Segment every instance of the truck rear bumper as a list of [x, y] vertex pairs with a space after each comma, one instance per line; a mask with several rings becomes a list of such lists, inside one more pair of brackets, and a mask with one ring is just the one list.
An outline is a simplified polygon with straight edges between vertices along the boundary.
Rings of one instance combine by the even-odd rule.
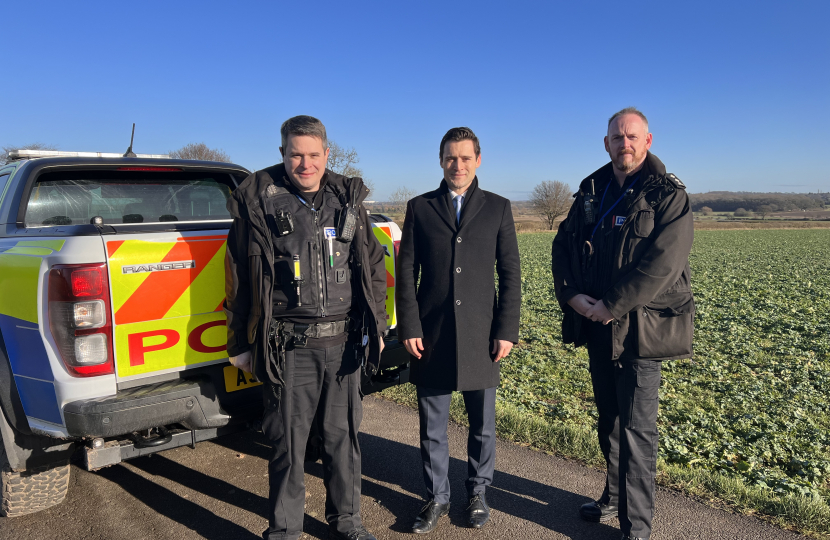
[[210, 376], [196, 379], [177, 380], [121, 390], [115, 396], [71, 402], [64, 407], [64, 415], [68, 434], [73, 437], [94, 438], [116, 437], [161, 426], [180, 424], [190, 430], [222, 427], [232, 422], [232, 418], [255, 418], [257, 413], [263, 407], [259, 392], [254, 392], [244, 405], [235, 404], [233, 417], [224, 410], [217, 398], [217, 393]]
[[[106, 438], [117, 437], [157, 427], [178, 424], [189, 430], [217, 428], [239, 421], [260, 420], [262, 404], [261, 391], [255, 387], [239, 391], [227, 392], [221, 366], [212, 366], [186, 379], [178, 379], [120, 390], [113, 396], [71, 402], [64, 406], [64, 417], [69, 437], [88, 438]], [[369, 382], [365, 376], [362, 384], [364, 395], [409, 381], [409, 355], [402, 343], [394, 339], [388, 339], [381, 360], [380, 370]]]
[[150, 447], [143, 447], [136, 444], [132, 441], [118, 440], [109, 441], [99, 446], [83, 446], [83, 460], [85, 468], [90, 471], [96, 470], [113, 465], [132, 458], [153, 454], [162, 451], [184, 446], [190, 446], [195, 448], [196, 443], [212, 439], [242, 430], [245, 426], [235, 425], [224, 426], [224, 427], [201, 429], [189, 431], [183, 430], [177, 430], [170, 434], [168, 442]]

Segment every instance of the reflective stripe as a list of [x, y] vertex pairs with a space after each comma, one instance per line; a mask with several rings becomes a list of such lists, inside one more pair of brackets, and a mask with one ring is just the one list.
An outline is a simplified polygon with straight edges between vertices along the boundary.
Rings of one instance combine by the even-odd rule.
[[0, 328], [8, 355], [12, 371], [16, 375], [20, 375], [48, 381], [52, 381], [54, 377], [50, 365], [44, 343], [37, 324], [6, 316], [0, 314]]
[[11, 246], [0, 253], [0, 329], [19, 396], [27, 417], [63, 425], [53, 381], [54, 377], [39, 327], [38, 291], [43, 257], [61, 251], [66, 240], [1, 240], [0, 249]]
[[53, 383], [19, 376], [15, 376], [15, 381], [26, 416], [42, 420], [63, 426], [63, 421], [61, 415]]
[[384, 257], [386, 270], [387, 284], [386, 298], [387, 324], [390, 327], [396, 325], [395, 286], [395, 253], [391, 227], [373, 223], [373, 230], [376, 237], [383, 247], [386, 254]]
[[65, 242], [64, 240], [46, 240], [40, 241], [22, 240], [0, 241], [0, 247], [10, 246], [0, 253], [0, 314], [37, 324], [39, 320], [38, 315], [37, 295], [40, 273], [43, 257], [61, 250]]
[[[117, 374], [119, 379], [144, 376], [151, 373], [181, 369], [227, 358], [226, 346], [227, 334], [222, 306], [224, 299], [224, 263], [226, 236], [166, 237], [162, 240], [119, 240], [107, 242], [115, 328], [114, 337]], [[141, 272], [123, 273], [122, 267], [141, 268]], [[163, 265], [183, 261], [189, 264]]]
[[[127, 240], [115, 251], [110, 259], [110, 272], [116, 325], [147, 321], [213, 311], [224, 295], [224, 268], [223, 263], [225, 240], [187, 241], [157, 242], [138, 240]], [[154, 264], [174, 261], [195, 261], [195, 267], [158, 272], [122, 273], [122, 266]], [[190, 305], [190, 299], [198, 299], [197, 305]]]

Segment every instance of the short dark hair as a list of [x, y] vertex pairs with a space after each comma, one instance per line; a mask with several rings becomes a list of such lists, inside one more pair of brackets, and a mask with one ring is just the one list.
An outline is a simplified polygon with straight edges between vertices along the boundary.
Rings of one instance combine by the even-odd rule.
[[457, 127], [449, 130], [444, 136], [441, 141], [439, 152], [439, 159], [443, 162], [443, 155], [445, 144], [450, 141], [455, 142], [466, 140], [471, 140], [473, 143], [476, 157], [478, 157], [481, 153], [479, 140], [472, 130], [467, 127]]
[[648, 121], [645, 115], [635, 107], [627, 107], [621, 110], [616, 113], [609, 119], [608, 123], [608, 127], [610, 128], [610, 124], [617, 118], [623, 115], [630, 114], [636, 115], [640, 117], [644, 123], [646, 128], [646, 132], [648, 132]]
[[288, 119], [282, 125], [280, 130], [281, 136], [281, 145], [284, 149], [289, 135], [300, 136], [311, 136], [321, 139], [324, 149], [328, 147], [327, 135], [325, 127], [320, 120], [311, 116], [304, 115], [300, 115]]

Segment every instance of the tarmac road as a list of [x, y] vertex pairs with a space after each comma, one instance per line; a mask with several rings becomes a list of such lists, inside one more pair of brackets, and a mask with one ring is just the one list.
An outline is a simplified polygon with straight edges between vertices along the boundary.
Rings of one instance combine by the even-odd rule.
[[[90, 473], [73, 466], [69, 493], [65, 502], [49, 510], [17, 518], [0, 518], [0, 539], [39, 540], [50, 538], [96, 539], [187, 539], [194, 538], [255, 540], [267, 526], [267, 487], [266, 460], [269, 450], [260, 434], [242, 433], [199, 444], [196, 449], [179, 448]], [[451, 423], [449, 433], [452, 461], [450, 469], [453, 493], [451, 513], [429, 537], [436, 539], [523, 539], [620, 540], [617, 520], [607, 524], [583, 523], [576, 512], [579, 506], [601, 493], [604, 482], [603, 473], [572, 462], [499, 440], [495, 479], [487, 498], [493, 510], [491, 523], [477, 531], [463, 527], [466, 429]], [[417, 412], [370, 396], [364, 400], [364, 419], [362, 427], [363, 475], [362, 512], [365, 526], [381, 540], [413, 538], [407, 531], [423, 502], [423, 484], [419, 464]], [[757, 519], [710, 508], [671, 490], [659, 489], [653, 539], [784, 540], [805, 537], [773, 527]], [[304, 538], [327, 539], [321, 463], [306, 465], [307, 501]]]

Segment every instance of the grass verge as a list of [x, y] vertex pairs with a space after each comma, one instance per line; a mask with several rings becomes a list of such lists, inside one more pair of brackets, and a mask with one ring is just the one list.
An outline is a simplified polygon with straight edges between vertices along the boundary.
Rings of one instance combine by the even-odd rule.
[[[830, 539], [830, 507], [823, 499], [791, 494], [778, 494], [770, 490], [747, 484], [741, 477], [729, 477], [714, 471], [683, 467], [660, 460], [658, 464], [657, 484], [679, 490], [716, 506], [727, 506], [743, 514], [756, 515], [781, 527], [796, 530], [815, 538]], [[508, 403], [496, 402], [496, 428], [499, 438], [580, 461], [602, 469], [605, 465], [594, 430], [561, 423], [552, 423], [541, 417], [521, 411]], [[407, 384], [387, 389], [379, 394], [384, 398], [417, 409], [417, 399], [414, 385]], [[466, 426], [468, 422], [461, 393], [453, 393], [449, 419]]]

